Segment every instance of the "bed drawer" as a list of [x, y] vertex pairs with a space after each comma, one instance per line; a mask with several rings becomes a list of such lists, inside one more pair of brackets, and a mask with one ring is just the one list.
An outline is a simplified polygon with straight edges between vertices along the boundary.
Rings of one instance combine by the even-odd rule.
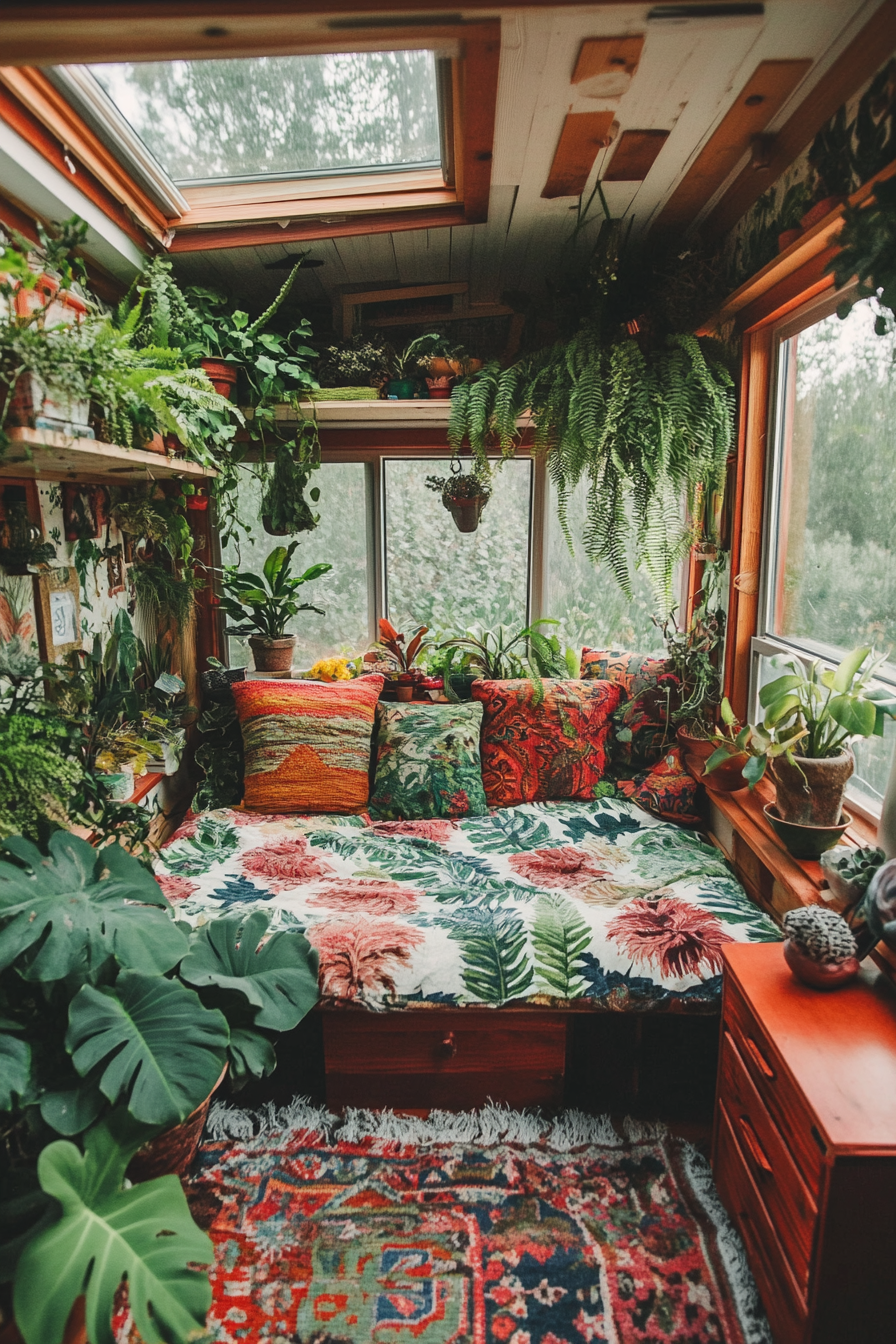
[[413, 1011], [377, 1013], [335, 1010], [322, 1012], [328, 1104], [417, 1107], [446, 1106], [456, 1109], [482, 1104], [490, 1098], [515, 1105], [544, 1104], [561, 1101], [566, 1059], [567, 1022], [560, 1013], [460, 1010], [452, 1011]]
[[813, 1238], [817, 1216], [817, 1209], [777, 1129], [753, 1084], [729, 1032], [723, 1032], [718, 1096], [724, 1105], [744, 1162], [773, 1224], [777, 1229], [797, 1281], [803, 1292], [807, 1290]]
[[820, 1189], [823, 1163], [823, 1146], [815, 1126], [814, 1117], [803, 1095], [782, 1066], [761, 1025], [756, 1019], [731, 977], [726, 977], [723, 1008], [723, 1030], [728, 1032], [736, 1044], [740, 1058], [755, 1089], [787, 1143], [790, 1152], [811, 1196], [816, 1200]]

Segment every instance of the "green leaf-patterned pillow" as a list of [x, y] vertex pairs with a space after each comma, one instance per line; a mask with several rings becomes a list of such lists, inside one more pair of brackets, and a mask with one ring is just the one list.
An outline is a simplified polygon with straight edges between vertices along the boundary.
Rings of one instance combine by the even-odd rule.
[[480, 742], [482, 707], [478, 704], [389, 704], [381, 702], [377, 708], [378, 744], [375, 782], [369, 805], [370, 816], [382, 820], [411, 820], [486, 814], [487, 808], [481, 773]]

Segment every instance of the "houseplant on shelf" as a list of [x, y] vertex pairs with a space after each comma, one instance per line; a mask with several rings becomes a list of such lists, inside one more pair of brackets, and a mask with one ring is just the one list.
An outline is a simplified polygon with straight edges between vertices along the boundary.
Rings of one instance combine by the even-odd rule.
[[[501, 625], [494, 631], [471, 629], [463, 636], [453, 637], [442, 642], [438, 647], [444, 654], [443, 671], [445, 695], [452, 700], [469, 697], [469, 684], [478, 679], [496, 680], [558, 678], [570, 678], [578, 676], [579, 660], [574, 650], [563, 651], [556, 636], [544, 634], [540, 627], [560, 624], [552, 618], [540, 618], [515, 633]], [[467, 678], [467, 685], [458, 687], [459, 677]]]
[[415, 687], [426, 678], [425, 668], [415, 665], [428, 649], [428, 642], [424, 640], [429, 628], [421, 624], [407, 640], [386, 618], [380, 618], [379, 623], [380, 638], [375, 649], [365, 656], [365, 661], [374, 661], [382, 650], [395, 665], [397, 670], [388, 679], [395, 683], [395, 693], [397, 701], [406, 702], [412, 701]]
[[376, 335], [369, 336], [357, 335], [325, 349], [318, 366], [318, 379], [321, 385], [320, 390], [309, 394], [312, 400], [376, 399], [382, 386], [388, 381], [393, 353], [385, 339]]
[[239, 572], [237, 566], [225, 566], [221, 572], [224, 595], [219, 602], [227, 617], [239, 623], [227, 627], [227, 634], [247, 635], [255, 659], [256, 669], [274, 677], [289, 676], [296, 636], [284, 633], [290, 621], [299, 611], [310, 610], [325, 616], [323, 609], [297, 600], [301, 586], [329, 572], [333, 566], [326, 563], [314, 564], [298, 577], [290, 573], [292, 558], [299, 543], [294, 540], [289, 547], [275, 547], [265, 559], [261, 576], [246, 572]]
[[434, 399], [450, 399], [453, 382], [458, 378], [473, 374], [482, 367], [481, 361], [470, 356], [461, 344], [452, 342], [444, 335], [434, 332], [417, 337], [407, 348], [404, 357], [415, 359], [419, 368], [424, 372], [430, 397]]
[[450, 512], [458, 530], [463, 533], [471, 533], [477, 531], [482, 511], [490, 498], [491, 492], [487, 471], [478, 462], [471, 472], [463, 473], [459, 459], [453, 459], [451, 466], [451, 474], [447, 477], [427, 476], [426, 487], [440, 494], [443, 505]]

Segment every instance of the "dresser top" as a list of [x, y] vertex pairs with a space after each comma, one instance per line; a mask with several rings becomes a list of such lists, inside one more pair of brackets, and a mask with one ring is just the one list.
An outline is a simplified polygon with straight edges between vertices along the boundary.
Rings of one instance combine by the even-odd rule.
[[750, 1008], [814, 1113], [830, 1146], [858, 1151], [889, 1149], [896, 1158], [896, 991], [886, 978], [868, 969], [858, 981], [837, 990], [817, 991], [796, 981], [783, 959], [783, 943], [748, 944], [732, 943], [724, 948], [726, 971], [738, 985]]

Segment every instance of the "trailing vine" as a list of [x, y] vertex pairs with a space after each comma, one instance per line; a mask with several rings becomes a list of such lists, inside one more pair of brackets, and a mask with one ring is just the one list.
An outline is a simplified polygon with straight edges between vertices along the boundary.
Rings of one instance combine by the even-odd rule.
[[[877, 335], [884, 335], [893, 328], [893, 315], [896, 310], [896, 176], [875, 183], [873, 198], [863, 205], [845, 207], [843, 227], [839, 236], [840, 251], [831, 266], [838, 288], [849, 283], [853, 275], [858, 278], [857, 299], [877, 297], [880, 307], [889, 311], [889, 315], [879, 310], [875, 322]], [[838, 316], [845, 319], [856, 300], [844, 300], [837, 309]]]

